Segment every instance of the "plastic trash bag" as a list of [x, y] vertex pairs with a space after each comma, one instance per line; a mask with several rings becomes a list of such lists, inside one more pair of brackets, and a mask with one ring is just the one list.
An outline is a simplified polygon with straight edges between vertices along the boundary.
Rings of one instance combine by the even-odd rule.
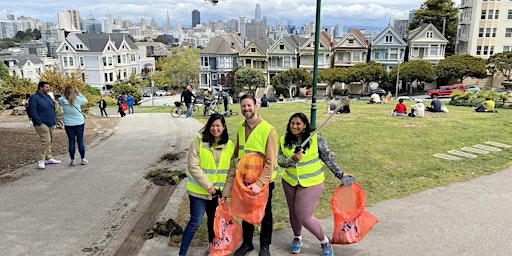
[[234, 251], [242, 241], [242, 228], [240, 224], [236, 221], [231, 212], [231, 209], [229, 205], [225, 200], [220, 200], [216, 210], [214, 222], [214, 230], [215, 236], [213, 240], [210, 244], [210, 251], [209, 256], [221, 256], [228, 255]]
[[330, 206], [334, 216], [334, 225], [333, 234], [331, 240], [331, 244], [349, 244], [361, 241], [374, 225], [378, 222], [378, 218], [365, 210], [364, 208], [366, 204], [366, 194], [360, 185], [356, 182], [349, 185], [343, 185], [338, 187], [334, 192], [331, 198]]

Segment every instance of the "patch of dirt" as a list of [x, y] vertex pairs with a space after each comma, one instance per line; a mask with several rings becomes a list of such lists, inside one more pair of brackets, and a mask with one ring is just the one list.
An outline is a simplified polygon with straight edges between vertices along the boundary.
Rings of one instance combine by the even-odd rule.
[[183, 153], [169, 153], [161, 156], [159, 161], [155, 166], [159, 166], [148, 173], [145, 178], [152, 181], [156, 185], [160, 186], [171, 185], [176, 185], [182, 180], [188, 176], [183, 171], [179, 170], [174, 170], [165, 167], [170, 166], [176, 166], [170, 163], [172, 163], [183, 159], [187, 156]]
[[[5, 175], [22, 166], [29, 164], [35, 164], [38, 157], [39, 137], [35, 130], [32, 127], [28, 128], [0, 128], [0, 176], [0, 184], [12, 181], [12, 177]], [[85, 126], [84, 139], [87, 147], [93, 146], [98, 142], [112, 135], [115, 127], [119, 122], [119, 118], [115, 117], [109, 118], [105, 118], [94, 116], [87, 116]], [[68, 153], [68, 143], [67, 136], [64, 129], [55, 129], [53, 137], [52, 148], [52, 155], [57, 156], [64, 155], [61, 160], [65, 162], [69, 160]], [[28, 123], [28, 119], [26, 115], [14, 116], [10, 114], [12, 110], [0, 111], [0, 123], [17, 123], [24, 122]]]

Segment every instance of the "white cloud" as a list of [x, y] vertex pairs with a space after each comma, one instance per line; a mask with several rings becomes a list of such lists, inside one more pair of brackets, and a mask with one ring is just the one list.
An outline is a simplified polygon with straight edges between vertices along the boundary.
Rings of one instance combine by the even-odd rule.
[[[256, 4], [260, 3], [262, 15], [268, 17], [269, 23], [274, 24], [278, 18], [284, 23], [290, 19], [297, 26], [315, 21], [316, 7], [316, 1], [276, 0], [219, 0], [217, 6], [203, 0], [163, 0], [159, 1], [139, 0], [117, 0], [111, 1], [95, 0], [81, 1], [19, 0], [17, 1], [1, 1], [0, 6], [0, 20], [5, 19], [7, 14], [13, 14], [17, 17], [22, 15], [40, 19], [42, 21], [49, 21], [56, 22], [56, 13], [71, 9], [78, 9], [82, 18], [87, 18], [91, 15], [98, 20], [106, 14], [137, 22], [143, 17], [149, 22], [153, 17], [161, 26], [165, 22], [168, 10], [172, 24], [177, 20], [184, 26], [190, 25], [192, 10], [196, 9], [201, 12], [201, 21], [214, 20], [224, 20], [245, 16], [249, 19], [253, 18]], [[345, 1], [333, 0], [323, 0], [321, 8], [321, 23], [329, 25], [339, 24], [346, 25], [364, 25], [385, 27], [389, 21], [396, 17], [407, 17], [409, 10], [418, 8], [425, 0], [391, 0], [387, 1], [377, 0], [349, 0]], [[459, 5], [460, 0], [454, 2]]]

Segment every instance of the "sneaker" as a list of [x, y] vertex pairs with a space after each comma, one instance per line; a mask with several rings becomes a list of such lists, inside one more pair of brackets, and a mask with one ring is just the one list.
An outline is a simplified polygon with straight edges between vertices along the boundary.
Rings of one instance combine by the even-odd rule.
[[290, 247], [290, 253], [294, 254], [298, 254], [300, 252], [300, 248], [302, 244], [302, 240], [299, 238], [294, 238]]
[[270, 254], [269, 245], [262, 245], [260, 248], [259, 256], [270, 256]]
[[85, 165], [88, 164], [88, 160], [84, 159], [81, 160], [81, 165]]
[[57, 160], [52, 157], [52, 158], [49, 159], [45, 161], [45, 164], [59, 164], [63, 161]]
[[37, 168], [40, 169], [45, 169], [45, 161], [40, 161], [42, 160], [38, 161]]
[[76, 162], [73, 158], [73, 161], [72, 159], [69, 165], [72, 166], [76, 166]]
[[324, 244], [321, 244], [321, 247], [323, 252], [323, 256], [331, 256], [333, 255], [332, 248], [330, 241]]
[[254, 250], [254, 246], [253, 245], [245, 244], [247, 243], [242, 243], [242, 245], [236, 250], [234, 255], [237, 256], [244, 256], [250, 251]]

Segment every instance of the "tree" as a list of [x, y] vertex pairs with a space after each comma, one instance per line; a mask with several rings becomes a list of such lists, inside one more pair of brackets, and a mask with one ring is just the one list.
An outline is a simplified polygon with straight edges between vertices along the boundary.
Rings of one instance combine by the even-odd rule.
[[367, 63], [359, 63], [349, 68], [349, 81], [357, 81], [362, 83], [367, 84], [371, 82], [381, 82], [381, 80], [387, 76], [387, 72], [385, 68], [381, 64], [374, 61], [371, 61]]
[[2, 62], [0, 62], [0, 79], [4, 79], [8, 77], [9, 75], [9, 68]]
[[[323, 70], [318, 73], [319, 81], [326, 82], [327, 82], [329, 87], [333, 88], [333, 85], [337, 83], [349, 83], [349, 69], [345, 68], [329, 68], [324, 70]], [[333, 95], [334, 91], [335, 90], [331, 90], [331, 96]]]
[[497, 71], [501, 72], [505, 77], [508, 82], [511, 78], [512, 72], [512, 52], [503, 52], [501, 53], [497, 53], [489, 57], [487, 61], [487, 63], [494, 67]]
[[[431, 82], [435, 80], [434, 68], [430, 62], [422, 60], [412, 60], [414, 61], [404, 62], [400, 64], [400, 68], [399, 79], [406, 81], [406, 85], [408, 88], [408, 92], [410, 89], [410, 85], [415, 81], [417, 81], [419, 85], [423, 82]], [[398, 66], [392, 68], [389, 78], [396, 79]]]
[[265, 87], [266, 83], [266, 79], [264, 73], [258, 70], [252, 68], [244, 67], [237, 70], [234, 74], [234, 87], [235, 91], [242, 91], [247, 87], [251, 93], [255, 94], [254, 93], [258, 87]]
[[193, 48], [171, 48], [171, 54], [164, 58], [156, 62], [156, 69], [161, 71], [154, 72], [153, 79], [158, 87], [168, 86], [176, 88], [177, 87], [185, 88], [190, 83], [196, 84], [199, 76], [199, 72], [198, 68], [200, 64], [199, 49]]
[[284, 88], [288, 89], [289, 95], [291, 99], [294, 96], [293, 93], [294, 88], [298, 92], [297, 87], [303, 87], [310, 88], [312, 85], [312, 77], [310, 73], [306, 69], [300, 68], [290, 68], [288, 70], [278, 74], [271, 79], [271, 83], [274, 87], [279, 88]]
[[426, 0], [414, 14], [412, 20], [409, 24], [409, 31], [419, 27], [423, 23], [427, 24], [432, 23], [441, 33], [443, 29], [443, 24], [445, 27], [445, 33], [444, 35], [449, 42], [446, 49], [446, 53], [454, 53], [457, 30], [458, 14], [458, 10], [456, 6], [454, 1], [450, 0]]
[[486, 72], [485, 61], [481, 58], [472, 56], [468, 54], [462, 54], [458, 55], [453, 55], [442, 60], [437, 64], [435, 68], [435, 72], [438, 78], [457, 78], [460, 80], [461, 84], [465, 78], [470, 77], [478, 78], [482, 78], [486, 77]]

